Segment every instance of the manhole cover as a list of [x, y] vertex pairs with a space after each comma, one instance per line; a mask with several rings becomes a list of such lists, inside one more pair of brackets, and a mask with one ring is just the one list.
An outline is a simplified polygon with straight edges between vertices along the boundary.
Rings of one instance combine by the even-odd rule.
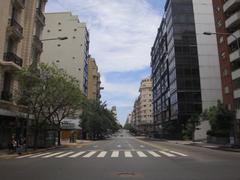
[[137, 175], [135, 173], [127, 172], [121, 172], [116, 174], [118, 175], [116, 176], [125, 177], [133, 177]]

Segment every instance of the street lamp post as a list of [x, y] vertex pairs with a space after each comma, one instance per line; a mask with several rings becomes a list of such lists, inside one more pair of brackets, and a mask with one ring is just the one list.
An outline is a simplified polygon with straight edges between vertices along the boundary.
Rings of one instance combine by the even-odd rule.
[[[239, 56], [240, 54], [240, 42], [238, 38], [238, 37], [231, 33], [225, 33], [209, 32], [205, 32], [202, 34], [207, 35], [218, 35], [231, 36], [236, 40], [237, 44], [237, 48], [239, 52]], [[237, 118], [235, 118], [234, 123], [234, 144], [238, 146], [239, 144], [239, 137], [238, 139], [239, 131], [239, 127], [238, 123], [239, 125]]]
[[237, 48], [239, 52], [239, 56], [240, 54], [240, 42], [237, 36], [231, 33], [219, 33], [207, 32], [202, 33], [205, 35], [220, 35], [231, 36], [236, 40], [237, 44]]
[[67, 38], [69, 37], [58, 37], [56, 38], [51, 38], [45, 39], [41, 39], [41, 41], [45, 41], [58, 40], [62, 40], [60, 41], [65, 40], [69, 39]]

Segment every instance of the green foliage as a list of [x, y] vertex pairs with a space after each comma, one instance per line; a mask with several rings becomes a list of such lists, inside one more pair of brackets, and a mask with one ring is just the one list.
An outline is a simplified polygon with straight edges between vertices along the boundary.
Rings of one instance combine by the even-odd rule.
[[206, 116], [209, 121], [211, 127], [211, 131], [208, 132], [208, 135], [219, 137], [228, 137], [232, 127], [233, 127], [233, 123], [235, 116], [233, 111], [228, 110], [226, 106], [220, 102], [218, 102], [218, 104], [219, 105], [210, 107], [209, 109], [204, 111], [204, 116]]
[[186, 139], [194, 139], [194, 133], [197, 125], [199, 125], [199, 121], [200, 115], [196, 114], [195, 114], [191, 116], [192, 117], [188, 119], [186, 123], [185, 127], [183, 131], [183, 138]]
[[137, 131], [131, 124], [125, 124], [124, 129], [129, 130], [129, 132], [134, 134], [138, 132]]
[[18, 98], [18, 102], [26, 106], [29, 115], [33, 116], [34, 121], [35, 125], [35, 144], [37, 144], [38, 134], [39, 129], [43, 125], [51, 125], [57, 129], [59, 132], [61, 127], [61, 122], [64, 118], [75, 115], [79, 111], [84, 100], [84, 98], [80, 90], [79, 82], [74, 78], [68, 75], [64, 70], [60, 69], [54, 64], [50, 65], [41, 63], [36, 66], [32, 66], [28, 68], [22, 69], [18, 74], [20, 85], [20, 90]]
[[113, 133], [119, 130], [120, 126], [115, 118], [113, 113], [106, 108], [106, 104], [104, 104], [99, 101], [96, 101], [90, 100], [85, 102], [83, 109], [83, 111], [80, 117], [81, 119], [80, 126], [81, 126], [83, 130], [84, 138], [97, 139], [98, 139], [104, 138], [104, 135], [106, 135], [110, 133]]

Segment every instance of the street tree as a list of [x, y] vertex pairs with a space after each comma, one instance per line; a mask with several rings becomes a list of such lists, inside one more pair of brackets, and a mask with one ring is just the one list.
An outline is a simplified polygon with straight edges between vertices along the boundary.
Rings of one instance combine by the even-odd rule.
[[[27, 110], [27, 113], [34, 125], [34, 147], [37, 148], [38, 144], [39, 134], [40, 130], [44, 130], [45, 126], [53, 125], [60, 121], [65, 117], [71, 114], [75, 111], [77, 105], [76, 101], [80, 101], [80, 89], [77, 90], [77, 81], [73, 78], [67, 75], [64, 71], [53, 64], [51, 65], [41, 63], [36, 66], [31, 66], [28, 68], [24, 68], [20, 71], [18, 76], [20, 84], [19, 101], [19, 103], [25, 106]], [[57, 126], [58, 130], [61, 126]]]

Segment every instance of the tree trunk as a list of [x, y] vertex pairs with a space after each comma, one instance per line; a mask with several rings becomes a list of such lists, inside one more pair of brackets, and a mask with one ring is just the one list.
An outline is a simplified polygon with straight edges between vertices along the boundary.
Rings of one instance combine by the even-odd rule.
[[38, 147], [38, 140], [39, 128], [39, 124], [37, 119], [36, 122], [34, 132], [34, 149], [37, 149]]
[[61, 129], [58, 129], [58, 146], [61, 146]]

